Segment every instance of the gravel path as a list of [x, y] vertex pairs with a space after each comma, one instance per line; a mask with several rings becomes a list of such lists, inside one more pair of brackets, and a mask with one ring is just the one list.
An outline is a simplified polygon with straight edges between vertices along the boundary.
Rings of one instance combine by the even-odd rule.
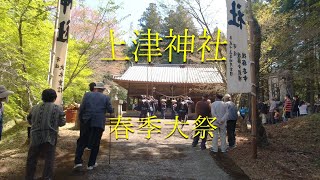
[[185, 134], [189, 136], [189, 140], [184, 138], [176, 131], [176, 133], [167, 139], [164, 138], [173, 130], [173, 125], [164, 125], [168, 122], [174, 122], [171, 120], [162, 120], [161, 125], [161, 133], [157, 134], [151, 134], [151, 138], [148, 140], [144, 137], [148, 134], [144, 133], [138, 133], [138, 119], [132, 119], [133, 129], [135, 132], [129, 134], [129, 140], [119, 139], [115, 140], [115, 134], [113, 133], [111, 137], [111, 162], [109, 166], [109, 128], [104, 132], [101, 150], [97, 161], [99, 165], [97, 168], [89, 172], [85, 172], [88, 179], [233, 179], [219, 167], [217, 165], [214, 160], [210, 155], [208, 150], [202, 150], [198, 147], [191, 147], [192, 139], [192, 135], [193, 121], [189, 121], [190, 125], [185, 125], [182, 130]]
[[[129, 133], [129, 140], [122, 139], [116, 140], [115, 133], [111, 133], [111, 156], [109, 165], [110, 130], [108, 125], [104, 131], [97, 162], [100, 165], [91, 171], [87, 171], [85, 166], [82, 171], [73, 171], [73, 164], [76, 141], [79, 136], [79, 131], [71, 129], [75, 125], [70, 123], [60, 129], [56, 152], [55, 171], [54, 179], [61, 180], [79, 180], [126, 179], [149, 179], [147, 180], [157, 179], [239, 179], [243, 173], [235, 176], [229, 169], [232, 169], [227, 156], [223, 155], [214, 156], [210, 155], [209, 150], [200, 150], [199, 146], [194, 148], [191, 146], [192, 140], [192, 130], [194, 121], [188, 121], [191, 125], [185, 125], [182, 130], [190, 138], [186, 139], [177, 132], [166, 140], [165, 138], [173, 129], [174, 125], [165, 125], [166, 123], [173, 122], [173, 120], [162, 120], [161, 125], [161, 133], [151, 134], [150, 140], [146, 139], [146, 133], [139, 133], [139, 126], [138, 119], [134, 118], [132, 121], [134, 133]], [[24, 179], [25, 164], [27, 153], [27, 147], [23, 146], [20, 153], [14, 153], [14, 156], [7, 156], [0, 161], [7, 164], [0, 177], [7, 179]], [[42, 170], [44, 163], [40, 158], [38, 165], [36, 177], [41, 177]], [[83, 158], [85, 165], [89, 157], [89, 152], [85, 151]], [[211, 147], [211, 141], [208, 141], [207, 148]], [[228, 165], [223, 166], [223, 158]], [[223, 170], [219, 167], [228, 167]], [[218, 161], [220, 166], [216, 165]]]

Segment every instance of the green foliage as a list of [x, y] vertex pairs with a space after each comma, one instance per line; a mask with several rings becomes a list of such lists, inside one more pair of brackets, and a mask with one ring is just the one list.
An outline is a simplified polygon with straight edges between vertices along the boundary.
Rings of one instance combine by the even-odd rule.
[[5, 111], [4, 115], [5, 123], [6, 123], [11, 120], [16, 121], [18, 119], [24, 119], [25, 115], [26, 117], [26, 112], [24, 111], [20, 108], [20, 104], [17, 103], [21, 101], [19, 98], [19, 95], [17, 94], [13, 94], [13, 95], [9, 97], [9, 103], [4, 105]]
[[[169, 36], [171, 28], [173, 31], [173, 35], [179, 35], [184, 36], [185, 32], [185, 29], [188, 29], [188, 35], [194, 35], [197, 37], [198, 33], [196, 28], [192, 20], [193, 19], [186, 9], [181, 5], [178, 5], [175, 10], [170, 10], [168, 13], [167, 17], [164, 18], [164, 22], [162, 26], [162, 31], [165, 36]], [[172, 63], [175, 64], [182, 64], [183, 62], [183, 53], [178, 53], [174, 51], [173, 50], [172, 57]], [[170, 39], [164, 39], [165, 48], [170, 44], [172, 39], [168, 38]], [[163, 55], [163, 57], [167, 60], [164, 62], [168, 62], [169, 57], [169, 53], [167, 50]], [[177, 46], [177, 39], [176, 39], [174, 44], [173, 44], [176, 48]]]
[[[56, 5], [56, 1], [26, 0], [19, 1], [7, 0], [0, 0], [1, 5], [0, 10], [0, 71], [0, 84], [5, 86], [10, 90], [16, 93], [9, 97], [9, 103], [5, 105], [5, 121], [7, 122], [11, 120], [24, 119], [31, 106], [41, 101], [41, 96], [42, 90], [50, 87], [47, 83], [49, 56], [52, 44], [52, 38], [54, 31], [54, 25], [52, 19], [51, 13], [55, 13], [55, 8], [52, 12], [48, 10]], [[88, 78], [92, 73], [91, 69], [87, 67], [80, 73], [76, 77], [64, 94], [64, 102], [67, 103], [75, 101], [79, 102], [85, 90], [87, 89], [90, 78]], [[69, 47], [66, 71], [66, 81], [70, 75], [70, 69], [74, 67], [80, 55], [80, 49], [83, 48], [84, 42], [70, 38], [69, 43]], [[84, 61], [80, 62], [80, 65], [86, 63], [87, 55], [83, 55]]]
[[[166, 6], [161, 6], [164, 8], [163, 11], [167, 11], [166, 16], [163, 21], [155, 3], [150, 3], [149, 6], [143, 14], [140, 20], [140, 26], [143, 33], [147, 33], [147, 29], [151, 29], [153, 33], [159, 33], [162, 39], [160, 42], [160, 47], [162, 55], [161, 57], [153, 57], [153, 63], [168, 63], [169, 55], [168, 50], [165, 51], [166, 47], [172, 42], [172, 38], [168, 38], [164, 37], [170, 35], [170, 29], [173, 29], [173, 35], [179, 35], [184, 36], [185, 32], [185, 29], [188, 29], [188, 35], [194, 35], [197, 37], [198, 33], [196, 28], [193, 22], [193, 18], [188, 12], [182, 5], [178, 5], [174, 10], [168, 10]], [[183, 64], [183, 53], [178, 53], [173, 50], [172, 57], [172, 64]], [[127, 53], [128, 56], [133, 57], [132, 52], [136, 51], [136, 45], [133, 45], [127, 49], [129, 49]], [[147, 62], [146, 57], [139, 57], [139, 62]], [[177, 48], [177, 39], [175, 39], [175, 43], [173, 45]], [[142, 37], [138, 37], [137, 40]], [[193, 54], [189, 56], [194, 56]]]
[[[88, 84], [92, 81], [89, 77], [91, 76], [93, 72], [92, 71], [89, 67], [85, 67], [73, 80], [71, 84], [69, 86], [64, 92], [64, 104], [69, 104], [75, 102], [80, 103], [82, 99], [83, 94], [87, 91], [88, 91]], [[76, 41], [75, 39], [69, 39], [68, 48], [68, 56], [67, 61], [65, 81], [69, 81], [72, 71], [75, 67], [77, 64], [81, 66], [87, 63], [87, 61], [88, 61], [86, 57], [81, 57], [84, 59], [78, 63], [78, 59], [80, 58], [80, 50], [83, 46], [83, 42]]]
[[0, 1], [3, 6], [0, 9], [1, 20], [0, 35], [0, 68], [4, 67], [4, 71], [1, 71], [0, 78], [0, 84], [4, 85], [9, 89], [15, 92], [15, 95], [10, 98], [11, 100], [7, 107], [6, 113], [7, 113], [9, 119], [21, 118], [30, 108], [32, 104], [40, 100], [40, 93], [39, 89], [43, 89], [47, 87], [46, 83], [49, 53], [52, 37], [48, 36], [52, 34], [53, 24], [49, 20], [49, 13], [46, 8], [51, 5], [53, 1], [43, 1], [38, 0], [34, 1]]
[[108, 71], [103, 77], [104, 80], [102, 81], [112, 81], [113, 77], [113, 75]]
[[[269, 75], [287, 76], [289, 85], [292, 85], [293, 89], [289, 89], [288, 92], [293, 91], [294, 94], [298, 94], [304, 99], [312, 103], [314, 99], [315, 94], [320, 92], [320, 83], [318, 73], [320, 69], [319, 57], [320, 53], [319, 48], [320, 40], [319, 36], [320, 32], [319, 28], [320, 22], [319, 16], [320, 14], [320, 10], [319, 1], [311, 0], [304, 1], [302, 0], [295, 1], [289, 0], [283, 1], [277, 0], [266, 4], [256, 4], [255, 9], [255, 14], [262, 28], [262, 56], [260, 62], [261, 81], [266, 81]], [[267, 90], [267, 86], [265, 86], [266, 92]]]
[[116, 95], [118, 99], [121, 100], [126, 100], [127, 98], [127, 90], [121, 87], [119, 87], [115, 85], [111, 85], [110, 90], [110, 91], [109, 95], [112, 100], [115, 99]]
[[27, 150], [28, 146], [20, 146], [26, 141], [27, 137], [27, 127], [29, 126], [27, 122], [25, 121], [20, 121], [15, 124], [11, 123], [6, 125], [10, 127], [10, 128], [4, 132], [3, 132], [2, 136], [2, 140], [0, 142], [0, 152], [4, 152], [9, 150], [14, 148], [15, 152], [19, 152], [23, 153], [27, 152]]
[[172, 29], [173, 29], [174, 34], [176, 34], [183, 35], [185, 29], [188, 29], [188, 33], [193, 34], [197, 36], [198, 34], [197, 30], [192, 20], [192, 18], [188, 11], [181, 5], [178, 5], [175, 11], [171, 10], [169, 11], [168, 15], [164, 19], [163, 29], [162, 29], [165, 35], [169, 35], [169, 30]]
[[149, 6], [143, 14], [140, 20], [140, 25], [142, 29], [143, 32], [147, 32], [148, 29], [151, 29], [153, 33], [154, 32], [161, 32], [161, 25], [162, 19], [160, 15], [160, 14], [157, 9], [157, 5], [154, 3], [150, 3]]

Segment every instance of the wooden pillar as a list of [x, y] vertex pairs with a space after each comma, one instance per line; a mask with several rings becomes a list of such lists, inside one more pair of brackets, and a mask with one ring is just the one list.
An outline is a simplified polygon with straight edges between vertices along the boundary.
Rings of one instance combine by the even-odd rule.
[[128, 87], [127, 96], [126, 111], [130, 110], [129, 109], [130, 99], [130, 83], [128, 83]]
[[255, 63], [259, 63], [259, 61], [256, 62], [254, 55], [254, 46], [255, 48], [254, 39], [254, 30], [253, 15], [252, 11], [251, 0], [248, 0], [249, 21], [250, 43], [250, 47], [249, 52], [251, 59], [251, 76], [252, 80], [251, 80], [253, 85], [252, 89], [251, 98], [251, 111], [252, 131], [252, 151], [253, 151], [252, 155], [253, 159], [256, 159], [257, 157], [257, 111], [256, 107], [257, 101], [257, 89], [258, 87], [256, 86], [257, 82], [256, 65]]

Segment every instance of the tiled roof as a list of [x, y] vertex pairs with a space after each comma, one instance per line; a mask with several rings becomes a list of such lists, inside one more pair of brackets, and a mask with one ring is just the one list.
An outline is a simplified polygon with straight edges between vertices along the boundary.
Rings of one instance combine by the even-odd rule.
[[218, 72], [216, 68], [212, 67], [208, 67], [208, 65], [181, 65], [165, 64], [151, 65], [143, 64], [140, 64], [129, 67], [123, 75], [119, 77], [114, 78], [115, 81], [124, 81], [147, 82], [171, 83], [207, 83], [212, 84], [219, 83], [223, 83], [222, 77]]

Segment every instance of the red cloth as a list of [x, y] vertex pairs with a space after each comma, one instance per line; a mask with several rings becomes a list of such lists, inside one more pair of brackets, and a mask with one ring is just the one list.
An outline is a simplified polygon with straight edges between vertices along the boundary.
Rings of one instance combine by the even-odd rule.
[[286, 112], [291, 112], [292, 106], [292, 102], [288, 99], [286, 100], [285, 101], [284, 107]]

